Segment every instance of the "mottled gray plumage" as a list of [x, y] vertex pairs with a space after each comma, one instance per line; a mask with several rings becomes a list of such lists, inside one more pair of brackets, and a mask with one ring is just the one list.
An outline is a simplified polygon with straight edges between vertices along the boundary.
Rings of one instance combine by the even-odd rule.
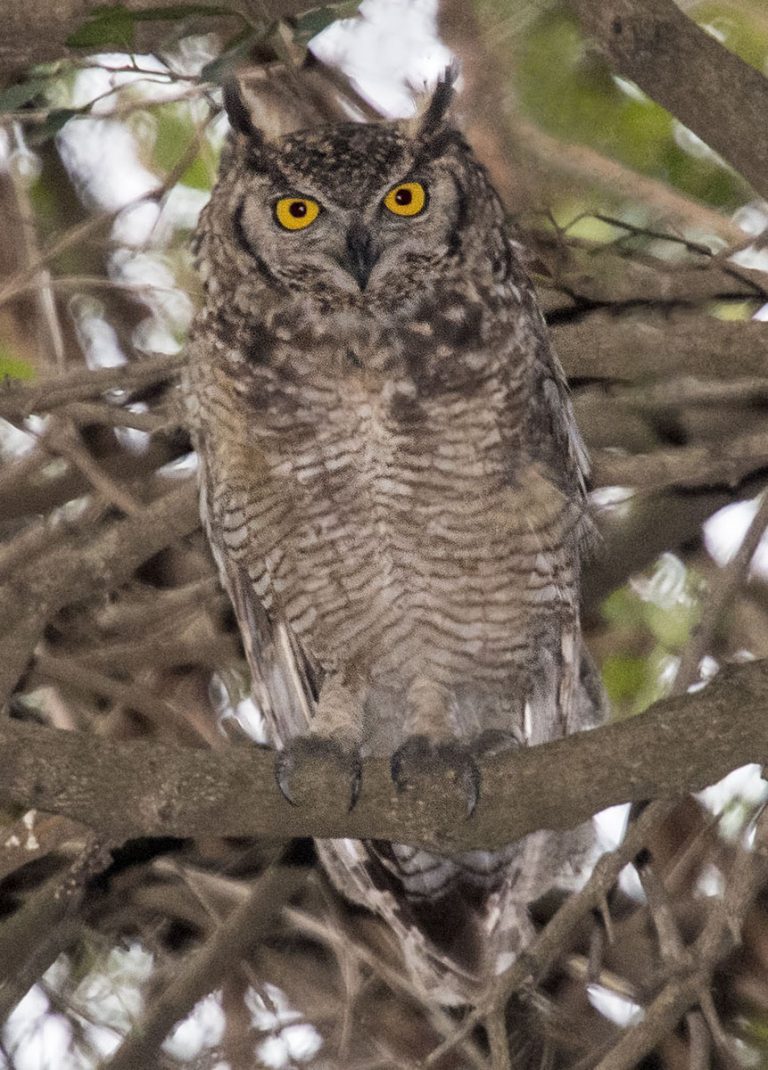
[[[235, 606], [251, 664], [254, 691], [276, 747], [291, 749], [299, 736], [331, 740], [346, 753], [398, 754], [401, 773], [420, 753], [403, 745], [414, 735], [428, 740], [426, 757], [449, 765], [464, 748], [538, 743], [587, 726], [596, 718], [596, 699], [580, 678], [579, 559], [589, 528], [585, 508], [586, 461], [565, 384], [498, 197], [460, 134], [443, 118], [451, 85], [442, 84], [423, 118], [415, 123], [342, 124], [291, 134], [269, 144], [252, 126], [243, 101], [230, 89], [228, 108], [234, 129], [214, 192], [201, 220], [195, 246], [205, 294], [191, 337], [187, 395], [201, 466], [202, 509], [213, 549]], [[581, 864], [590, 839], [583, 831], [564, 835], [540, 833], [503, 851], [442, 858], [405, 846], [332, 841], [319, 845], [326, 869], [345, 895], [385, 915], [407, 947], [414, 975], [440, 999], [460, 998], [509, 962], [529, 933], [526, 904]], [[275, 203], [282, 197], [309, 198], [321, 208], [312, 225], [290, 232], [277, 223]], [[412, 217], [397, 216], [383, 205], [389, 191], [406, 181], [426, 189], [426, 208]], [[443, 937], [426, 915], [430, 904], [460, 912]]]

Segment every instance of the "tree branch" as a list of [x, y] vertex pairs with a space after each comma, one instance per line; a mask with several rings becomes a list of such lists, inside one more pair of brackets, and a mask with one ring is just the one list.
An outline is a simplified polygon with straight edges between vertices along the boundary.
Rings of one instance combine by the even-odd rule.
[[193, 531], [198, 525], [196, 488], [191, 480], [149, 504], [139, 515], [103, 526], [86, 546], [66, 543], [50, 552], [42, 561], [37, 558], [28, 566], [15, 568], [10, 578], [0, 585], [0, 640], [2, 644], [2, 658], [0, 662], [0, 705], [4, 704], [29, 660], [46, 624], [66, 605], [99, 592], [108, 591], [129, 579], [133, 572], [156, 553]]
[[116, 744], [91, 735], [58, 731], [9, 720], [0, 725], [0, 801], [57, 813], [94, 827], [110, 839], [143, 835], [292, 837], [299, 836], [377, 838], [421, 844], [445, 851], [499, 847], [536, 829], [572, 827], [607, 806], [635, 800], [677, 796], [703, 788], [744, 763], [768, 761], [768, 660], [723, 670], [705, 691], [662, 700], [640, 716], [562, 740], [501, 755], [484, 762], [482, 798], [471, 821], [460, 820], [461, 804], [446, 782], [426, 798], [413, 801], [396, 793], [386, 759], [365, 760], [362, 796], [352, 814], [345, 813], [337, 799], [347, 794], [318, 788], [316, 805], [293, 808], [282, 798], [275, 781], [273, 751], [264, 748], [236, 747], [214, 752], [141, 741]]
[[713, 898], [705, 925], [694, 943], [689, 947], [668, 981], [648, 1006], [640, 1022], [626, 1030], [613, 1048], [599, 1063], [595, 1070], [630, 1070], [638, 1065], [675, 1026], [688, 1009], [709, 989], [715, 967], [740, 941], [742, 928], [747, 911], [766, 880], [766, 816], [764, 812], [756, 825], [754, 850], [741, 849], [727, 879], [726, 889], [722, 898]]
[[[639, 851], [647, 846], [654, 828], [668, 816], [675, 804], [671, 802], [656, 801], [646, 808], [629, 826], [622, 842], [616, 850], [603, 854], [597, 861], [588, 880], [580, 890], [569, 896], [535, 938], [523, 955], [517, 957], [511, 966], [498, 977], [487, 1001], [488, 1005], [505, 1005], [511, 996], [530, 989], [542, 981], [559, 958], [573, 931], [588, 914], [599, 908], [616, 882], [623, 868], [633, 862]], [[450, 1036], [431, 1052], [424, 1062], [425, 1070], [437, 1066], [445, 1054], [457, 1046], [483, 1018], [485, 1007], [481, 1005], [468, 1014]]]
[[689, 19], [672, 0], [570, 0], [586, 32], [595, 39], [613, 67], [666, 108], [739, 172], [761, 196], [768, 198], [768, 173], [764, 162], [768, 159], [768, 129], [764, 120], [768, 110], [768, 80]]
[[76, 859], [67, 870], [31, 895], [20, 909], [3, 920], [0, 930], [0, 1021], [4, 1021], [11, 1010], [72, 940], [79, 927], [76, 913], [89, 879], [107, 867], [111, 857], [107, 847], [98, 837], [90, 836]]
[[648, 453], [623, 456], [611, 450], [595, 450], [592, 454], [594, 486], [622, 486], [653, 490], [675, 487], [693, 488], [719, 486], [736, 486], [749, 474], [768, 467], [768, 433], [759, 431], [720, 441], [713, 445], [697, 445], [667, 449], [658, 449]]
[[[0, 69], [6, 77], [15, 77], [26, 67], [63, 58], [70, 55], [82, 56], [84, 49], [72, 49], [67, 44], [67, 39], [104, 6], [101, 0], [7, 0], [3, 6], [3, 33], [0, 39]], [[169, 8], [174, 12], [186, 6], [190, 8], [188, 19], [176, 14], [172, 20], [155, 18], [143, 20], [136, 25], [136, 51], [143, 52], [161, 49], [181, 25], [186, 24], [189, 33], [219, 33], [227, 38], [239, 32], [248, 18], [258, 25], [267, 20], [298, 14], [316, 5], [310, 0], [231, 0], [215, 5], [219, 9], [230, 9], [232, 13], [201, 15], [201, 5], [177, 0], [123, 0], [121, 7], [132, 13]]]
[[122, 366], [96, 369], [81, 368], [44, 379], [40, 382], [31, 384], [15, 381], [0, 383], [0, 417], [19, 418], [34, 413], [46, 412], [68, 403], [97, 398], [111, 390], [132, 390], [155, 385], [177, 376], [187, 357], [181, 353], [161, 356], [136, 361]]
[[235, 907], [209, 938], [176, 973], [167, 988], [154, 999], [151, 1006], [113, 1055], [102, 1063], [103, 1070], [128, 1070], [153, 1064], [159, 1047], [176, 1022], [192, 1011], [196, 1003], [219, 985], [256, 944], [275, 932], [276, 915], [307, 879], [308, 867], [284, 861], [272, 864], [257, 880], [243, 901]]
[[[556, 348], [569, 377], [581, 379], [606, 379], [621, 382], [644, 382], [650, 379], [667, 379], [671, 376], [692, 376], [730, 381], [738, 376], [768, 376], [768, 325], [760, 321], [724, 322], [709, 316], [691, 316], [678, 320], [617, 317], [602, 313], [595, 313], [575, 322], [554, 326], [552, 332]], [[698, 275], [705, 280], [711, 272], [705, 270]], [[614, 277], [613, 286], [617, 291], [619, 284]]]

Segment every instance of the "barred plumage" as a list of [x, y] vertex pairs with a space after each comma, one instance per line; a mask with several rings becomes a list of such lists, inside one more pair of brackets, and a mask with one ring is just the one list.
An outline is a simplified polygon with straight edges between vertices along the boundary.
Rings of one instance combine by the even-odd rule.
[[[201, 466], [203, 512], [212, 545], [243, 629], [259, 702], [277, 747], [288, 748], [303, 734], [330, 738], [350, 752], [393, 755], [416, 734], [436, 744], [538, 743], [584, 727], [597, 717], [595, 696], [580, 679], [579, 558], [589, 527], [585, 506], [585, 459], [564, 382], [498, 198], [463, 140], [442, 114], [450, 93], [443, 83], [421, 123], [341, 124], [267, 141], [252, 127], [242, 99], [228, 94], [234, 131], [214, 194], [203, 215], [195, 244], [206, 296], [192, 332], [187, 390]], [[527, 937], [526, 903], [582, 862], [590, 837], [584, 830], [566, 835], [538, 834], [500, 853], [473, 852], [451, 860], [401, 845], [322, 844], [320, 857], [344, 894], [384, 914], [411, 946], [413, 972], [441, 998], [458, 998], [497, 970]], [[418, 919], [415, 904], [455, 897], [465, 881], [486, 891], [471, 903], [480, 943], [473, 955], [452, 955]], [[400, 218], [390, 196], [405, 187], [404, 209], [424, 193], [424, 207]], [[301, 205], [286, 231], [276, 212], [280, 200]]]

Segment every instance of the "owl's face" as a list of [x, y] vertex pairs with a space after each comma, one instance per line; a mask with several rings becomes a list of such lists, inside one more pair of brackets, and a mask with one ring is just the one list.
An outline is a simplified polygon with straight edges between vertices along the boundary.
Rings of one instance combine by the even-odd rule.
[[[472, 223], [474, 259], [486, 257], [489, 272], [493, 272], [494, 243], [476, 239], [483, 221], [468, 206], [482, 202], [477, 187], [488, 183], [457, 132], [443, 123], [435, 124], [429, 135], [412, 133], [403, 123], [341, 124], [295, 133], [269, 143], [244, 120], [236, 129], [234, 149], [238, 166], [231, 168], [227, 206], [233, 237], [256, 280], [298, 297], [315, 298], [327, 307], [404, 312], [442, 279], [455, 277], [460, 261], [465, 260], [464, 237]], [[498, 219], [488, 220], [489, 227], [498, 225]]]
[[415, 290], [455, 257], [460, 240], [464, 195], [448, 156], [419, 156], [397, 126], [347, 124], [313, 132], [293, 134], [261, 151], [262, 169], [257, 166], [242, 183], [242, 195], [233, 216], [238, 240], [279, 281], [295, 292], [315, 292], [320, 285], [327, 294], [334, 291], [371, 303], [401, 291], [405, 278]]

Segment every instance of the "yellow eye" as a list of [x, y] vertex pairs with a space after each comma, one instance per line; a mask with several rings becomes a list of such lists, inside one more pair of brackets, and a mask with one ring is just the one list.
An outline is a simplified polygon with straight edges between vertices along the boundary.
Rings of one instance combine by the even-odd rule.
[[412, 217], [421, 213], [427, 205], [427, 193], [425, 187], [420, 182], [406, 182], [393, 187], [386, 195], [383, 203], [390, 212], [399, 216]]
[[276, 220], [285, 229], [294, 231], [306, 228], [316, 220], [320, 212], [320, 205], [314, 200], [310, 198], [292, 197], [284, 197], [279, 199], [275, 205], [274, 210]]

